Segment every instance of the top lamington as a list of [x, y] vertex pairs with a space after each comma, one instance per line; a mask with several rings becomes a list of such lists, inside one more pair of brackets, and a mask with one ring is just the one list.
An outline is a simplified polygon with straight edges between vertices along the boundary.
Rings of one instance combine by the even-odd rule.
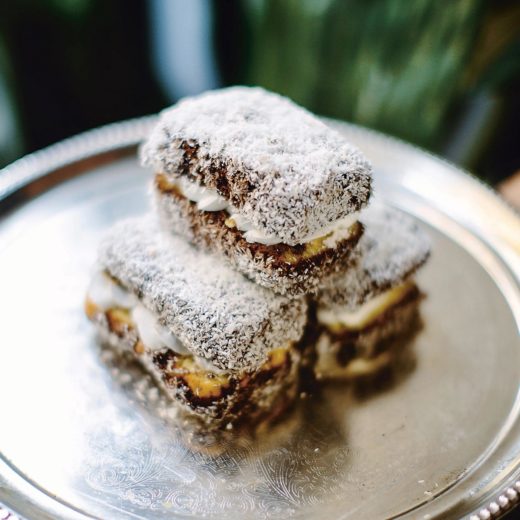
[[175, 177], [186, 176], [199, 185], [215, 189], [256, 227], [286, 243], [297, 243], [319, 232], [336, 221], [363, 208], [370, 196], [371, 182], [371, 165], [359, 150], [309, 112], [286, 98], [259, 88], [232, 87], [185, 99], [160, 114], [159, 120], [148, 139], [141, 148], [142, 163], [159, 172]]

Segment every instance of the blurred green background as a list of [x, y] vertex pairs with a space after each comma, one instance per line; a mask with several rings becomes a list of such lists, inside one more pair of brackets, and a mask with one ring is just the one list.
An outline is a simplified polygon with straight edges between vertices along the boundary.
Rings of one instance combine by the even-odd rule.
[[257, 84], [287, 95], [317, 113], [350, 121], [392, 134], [443, 155], [495, 183], [520, 169], [518, 138], [520, 119], [520, 5], [519, 1], [448, 0], [145, 0], [19, 0], [0, 2], [0, 164], [84, 130], [113, 121], [155, 112], [183, 96], [234, 83]]

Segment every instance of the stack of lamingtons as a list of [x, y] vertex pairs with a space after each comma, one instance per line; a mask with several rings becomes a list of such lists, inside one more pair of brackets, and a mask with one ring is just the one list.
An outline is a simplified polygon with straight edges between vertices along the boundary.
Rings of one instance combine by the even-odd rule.
[[[394, 210], [373, 206], [365, 210], [371, 191], [371, 167], [360, 151], [321, 121], [287, 99], [258, 88], [234, 87], [187, 99], [163, 112], [141, 151], [143, 165], [153, 168], [153, 214], [122, 222], [110, 230], [100, 245], [96, 273], [88, 291], [86, 313], [96, 325], [102, 339], [114, 348], [134, 354], [182, 410], [212, 426], [222, 427], [245, 421], [251, 423], [279, 416], [293, 401], [298, 392], [298, 378], [301, 353], [313, 350], [317, 378], [348, 378], [371, 371], [386, 363], [395, 344], [415, 326], [420, 293], [411, 278], [429, 255], [428, 241], [409, 218]], [[313, 345], [302, 345], [302, 338], [313, 338]]]

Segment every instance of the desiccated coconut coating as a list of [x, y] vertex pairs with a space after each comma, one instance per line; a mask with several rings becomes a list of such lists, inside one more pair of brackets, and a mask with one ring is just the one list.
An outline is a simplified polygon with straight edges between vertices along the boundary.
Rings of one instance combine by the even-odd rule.
[[260, 88], [232, 87], [185, 99], [161, 113], [159, 121], [141, 150], [142, 162], [156, 171], [178, 177], [184, 175], [201, 185], [215, 189], [235, 207], [256, 228], [280, 238], [283, 243], [295, 245], [335, 221], [364, 207], [370, 195], [371, 177], [371, 166], [359, 150], [309, 112], [283, 97]]
[[155, 221], [148, 217], [140, 219], [130, 219], [116, 224], [101, 243], [99, 250], [99, 265], [127, 289], [135, 294], [148, 309], [157, 315], [159, 322], [170, 329], [191, 352], [209, 361], [219, 368], [229, 371], [254, 371], [265, 361], [270, 350], [298, 340], [302, 333], [306, 318], [306, 303], [301, 299], [293, 300], [277, 295], [252, 283], [211, 255], [200, 252], [184, 242], [181, 238], [159, 232]]
[[357, 246], [360, 254], [357, 264], [343, 274], [330, 277], [321, 289], [317, 299], [320, 305], [325, 307], [344, 306], [354, 311], [358, 306], [389, 289], [403, 282], [425, 263], [430, 254], [430, 242], [428, 237], [419, 227], [414, 220], [402, 212], [379, 204], [374, 204], [365, 210], [361, 220], [365, 227], [365, 231]]

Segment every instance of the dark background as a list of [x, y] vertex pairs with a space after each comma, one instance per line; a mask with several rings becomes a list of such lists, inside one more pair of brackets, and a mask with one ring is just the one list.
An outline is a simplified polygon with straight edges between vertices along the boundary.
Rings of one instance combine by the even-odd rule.
[[341, 118], [384, 131], [439, 153], [473, 171], [493, 184], [520, 169], [518, 147], [520, 68], [520, 3], [516, 1], [333, 0], [243, 0], [239, 1], [183, 0], [3, 0], [0, 4], [0, 165], [78, 132], [110, 122], [156, 112], [182, 96], [233, 83], [258, 84], [287, 95], [320, 114]]

